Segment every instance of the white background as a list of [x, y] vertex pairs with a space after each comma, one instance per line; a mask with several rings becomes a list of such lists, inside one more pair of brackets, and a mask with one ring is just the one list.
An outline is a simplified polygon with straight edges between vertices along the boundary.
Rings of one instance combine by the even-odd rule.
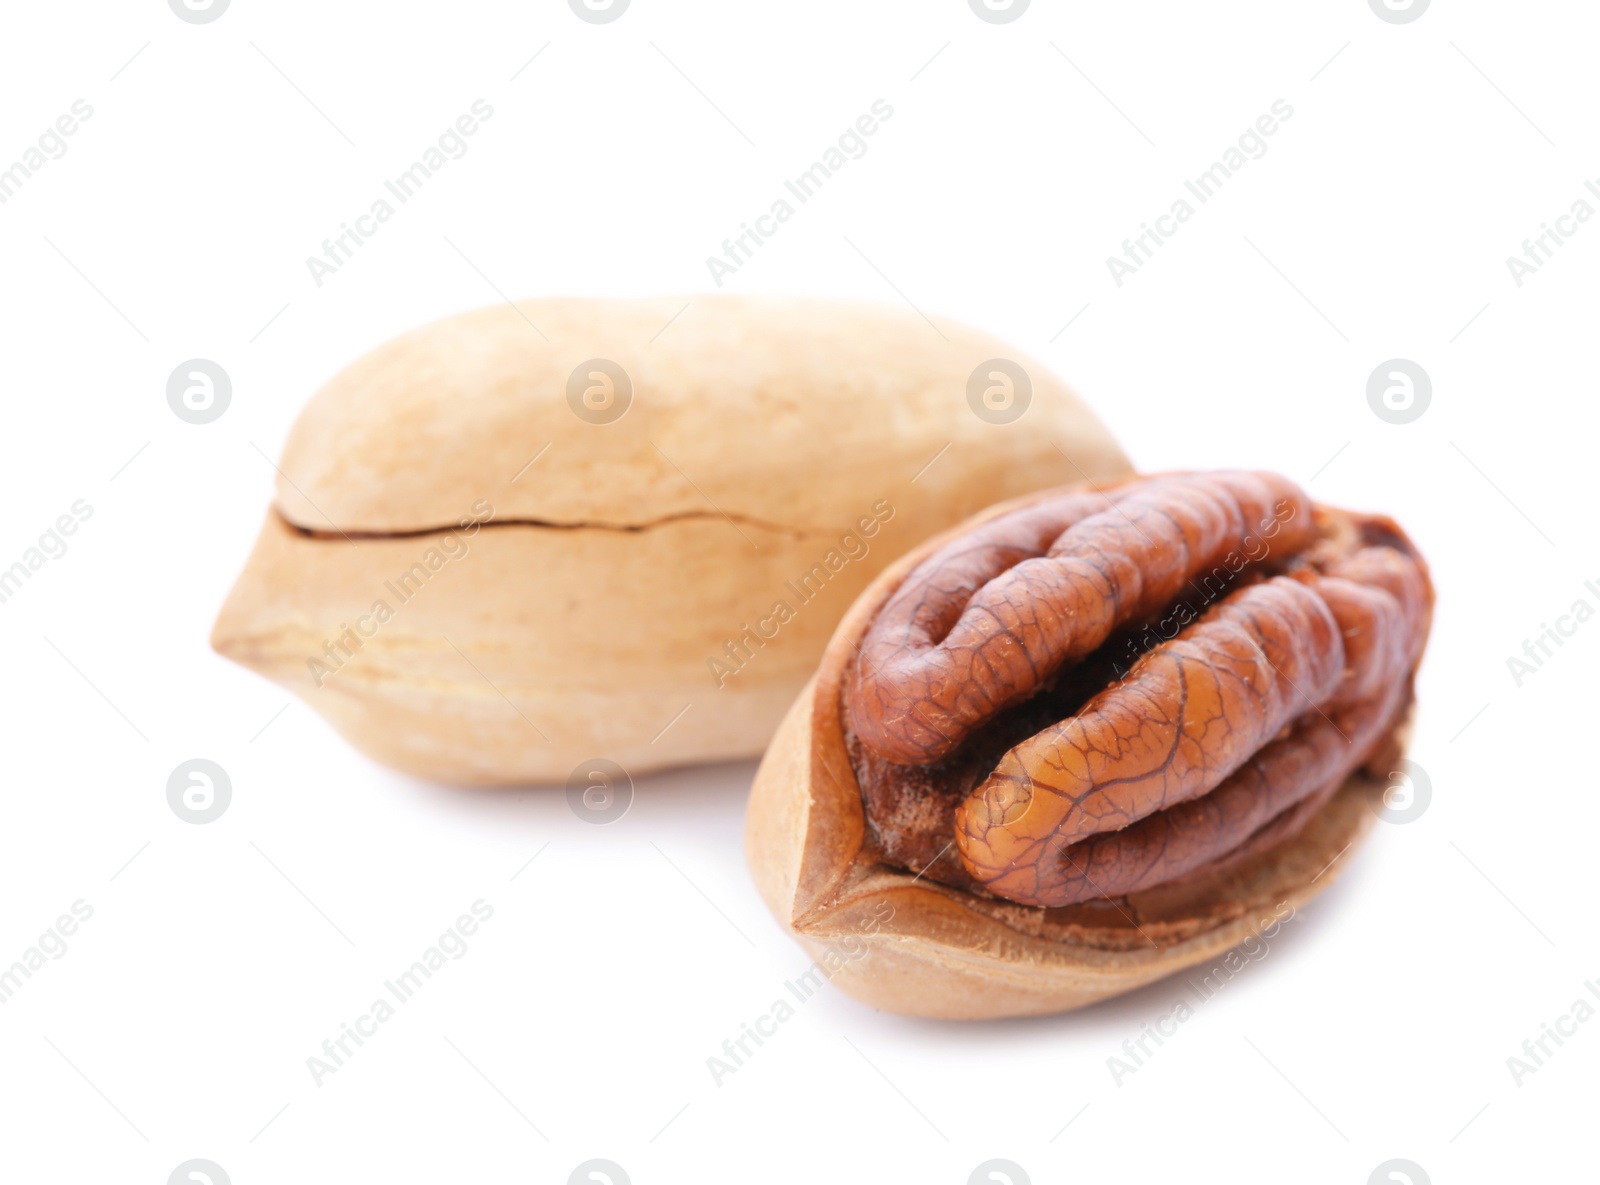
[[[1594, 6], [1439, 0], [1415, 24], [1386, 24], [1365, 3], [1099, 4], [1038, 1], [1014, 24], [986, 24], [962, 0], [786, 3], [637, 0], [615, 24], [588, 25], [559, 0], [450, 4], [235, 2], [215, 24], [185, 24], [161, 1], [7, 5], [0, 45], [0, 168], [82, 98], [95, 114], [0, 210], [1, 567], [81, 498], [94, 515], [0, 612], [7, 786], [0, 840], [0, 963], [10, 964], [78, 898], [95, 914], [0, 1011], [0, 1175], [9, 1180], [163, 1182], [179, 1162], [205, 1156], [239, 1182], [565, 1180], [579, 1161], [605, 1156], [635, 1181], [964, 1180], [982, 1160], [1009, 1158], [1034, 1180], [1363, 1181], [1388, 1158], [1415, 1160], [1434, 1182], [1574, 1179], [1600, 1067], [1600, 1022], [1584, 1025], [1518, 1086], [1506, 1062], [1600, 978], [1592, 870], [1599, 814], [1591, 759], [1600, 624], [1587, 624], [1518, 688], [1506, 660], [1600, 580], [1593, 526], [1595, 222], [1518, 288], [1504, 260], [1600, 180], [1593, 93]], [[304, 400], [344, 363], [405, 328], [506, 296], [687, 293], [712, 287], [705, 260], [880, 97], [894, 118], [726, 287], [906, 302], [983, 326], [1058, 369], [1098, 408], [1141, 467], [1250, 465], [1281, 469], [1322, 500], [1395, 513], [1430, 556], [1441, 595], [1412, 756], [1432, 777], [1432, 806], [1410, 826], [1382, 825], [1339, 881], [1136, 1073], [1115, 1083], [1106, 1061], [1180, 997], [1171, 983], [1054, 1020], [957, 1025], [898, 1019], [826, 990], [719, 1087], [705, 1062], [809, 963], [765, 912], [743, 867], [742, 807], [752, 763], [647, 778], [620, 824], [586, 826], [551, 787], [491, 794], [420, 784], [371, 765], [297, 700], [207, 650], [209, 624], [253, 541], [284, 435]], [[477, 898], [495, 910], [470, 947], [320, 1088], [305, 1062]], [[320, 289], [304, 262], [480, 97], [495, 114], [440, 176]], [[1121, 288], [1104, 262], [1280, 98], [1295, 110], [1268, 146]], [[215, 824], [187, 826], [166, 805], [168, 772], [197, 755], [229, 770], [235, 798]], [[228, 413], [197, 428], [167, 409], [166, 376], [192, 356], [217, 360], [235, 383]], [[1432, 376], [1432, 406], [1410, 425], [1386, 424], [1366, 404], [1367, 375], [1391, 357], [1413, 358]]]

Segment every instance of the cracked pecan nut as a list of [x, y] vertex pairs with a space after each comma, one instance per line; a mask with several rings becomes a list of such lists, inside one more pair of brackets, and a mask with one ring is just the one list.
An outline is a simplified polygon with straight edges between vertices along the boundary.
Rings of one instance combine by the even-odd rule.
[[[935, 1016], [998, 1016], [1066, 1010], [1137, 986], [1225, 950], [1285, 902], [1296, 905], [1327, 885], [1372, 818], [1363, 797], [1399, 755], [1433, 603], [1427, 568], [1393, 521], [1315, 505], [1293, 484], [1268, 473], [1184, 473], [1048, 492], [994, 508], [906, 555], [873, 583], [839, 627], [813, 683], [791, 711], [758, 774], [747, 831], [751, 865], [771, 907], [810, 949], [845, 943], [864, 954], [840, 964], [839, 982], [877, 1007]], [[894, 918], [867, 937], [851, 931], [889, 899]]]
[[974, 368], [1009, 351], [992, 337], [942, 321], [942, 339], [911, 311], [801, 300], [696, 295], [693, 299], [532, 301], [459, 315], [400, 336], [345, 369], [310, 401], [289, 433], [266, 525], [212, 632], [215, 649], [293, 690], [369, 756], [417, 776], [467, 784], [565, 780], [576, 764], [603, 755], [636, 774], [656, 767], [758, 754], [812, 670], [843, 610], [895, 554], [993, 500], [1054, 484], [1073, 471], [1056, 444], [1096, 480], [1126, 475], [1128, 462], [1097, 420], [1059, 380], [1029, 362], [1033, 401], [1024, 420], [1000, 425], [973, 415], [966, 392]]

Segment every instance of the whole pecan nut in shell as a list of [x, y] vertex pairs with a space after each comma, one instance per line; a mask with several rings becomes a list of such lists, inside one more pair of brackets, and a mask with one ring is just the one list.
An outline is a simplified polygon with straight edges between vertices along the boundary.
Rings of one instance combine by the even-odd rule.
[[[656, 768], [758, 755], [819, 660], [840, 613], [895, 554], [994, 501], [1058, 481], [1064, 448], [1090, 479], [1117, 479], [1131, 470], [1113, 438], [1062, 380], [1028, 360], [1033, 403], [1027, 421], [991, 424], [945, 393], [967, 381], [975, 361], [1015, 352], [989, 335], [945, 320], [930, 347], [925, 320], [912, 311], [822, 300], [718, 294], [685, 300], [561, 298], [498, 304], [425, 325], [384, 343], [333, 377], [301, 412], [275, 465], [279, 483], [254, 549], [219, 614], [211, 638], [216, 651], [297, 693], [363, 753], [411, 775], [456, 784], [522, 785], [580, 779], [599, 754], [636, 776]], [[886, 473], [913, 473], [947, 447], [935, 475], [884, 499]]]
[[[994, 510], [917, 549], [863, 594], [759, 773], [749, 826], [752, 864], [771, 905], [810, 947], [843, 940], [842, 921], [884, 893], [898, 898], [895, 919], [850, 946], [868, 952], [841, 967], [841, 983], [881, 1006], [936, 1015], [987, 1015], [1059, 1010], [1135, 986], [1240, 940], [1252, 911], [1307, 897], [1333, 878], [1306, 863], [1339, 837], [1324, 866], [1365, 830], [1363, 766], [1382, 774], [1396, 757], [1431, 616], [1433, 593], [1424, 561], [1393, 521], [1314, 505], [1296, 485], [1269, 473], [1162, 474], [1109, 487], [1057, 490]], [[784, 746], [804, 730], [808, 753]]]

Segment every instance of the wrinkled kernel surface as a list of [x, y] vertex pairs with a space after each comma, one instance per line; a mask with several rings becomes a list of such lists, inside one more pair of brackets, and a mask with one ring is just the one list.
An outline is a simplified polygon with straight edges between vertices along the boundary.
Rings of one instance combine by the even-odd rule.
[[[914, 570], [870, 626], [847, 692], [847, 729], [869, 816], [888, 854], [945, 883], [974, 886], [1023, 904], [1058, 906], [1137, 891], [1235, 860], [1294, 833], [1391, 732], [1410, 695], [1410, 678], [1425, 640], [1432, 595], [1423, 563], [1393, 523], [1314, 510], [1302, 490], [1271, 474], [1217, 473], [1144, 479], [1102, 495], [1071, 493], [987, 523], [943, 548]], [[924, 810], [909, 814], [920, 787]]]

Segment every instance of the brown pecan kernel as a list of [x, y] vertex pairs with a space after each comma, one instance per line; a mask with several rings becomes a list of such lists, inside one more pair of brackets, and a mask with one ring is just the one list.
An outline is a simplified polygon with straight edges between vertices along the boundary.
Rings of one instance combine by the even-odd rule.
[[943, 547], [910, 574], [868, 629], [845, 703], [851, 752], [867, 813], [884, 855], [935, 879], [1030, 905], [1059, 906], [1138, 891], [1221, 868], [1298, 832], [1356, 768], [1388, 741], [1410, 698], [1411, 677], [1425, 641], [1433, 597], [1424, 565], [1393, 522], [1314, 508], [1301, 490], [1273, 475], [1227, 473], [1144, 479], [1099, 495], [1070, 494], [994, 520]]
[[851, 700], [851, 723], [858, 736], [879, 755], [903, 763], [934, 761], [949, 754], [972, 729], [1040, 690], [1062, 667], [1096, 651], [1116, 628], [1158, 615], [1193, 580], [1232, 573], [1275, 550], [1298, 551], [1311, 540], [1310, 499], [1286, 480], [1269, 474], [1220, 473], [1149, 479], [1103, 495], [1073, 494], [988, 524], [929, 558], [887, 604], [862, 645]]

